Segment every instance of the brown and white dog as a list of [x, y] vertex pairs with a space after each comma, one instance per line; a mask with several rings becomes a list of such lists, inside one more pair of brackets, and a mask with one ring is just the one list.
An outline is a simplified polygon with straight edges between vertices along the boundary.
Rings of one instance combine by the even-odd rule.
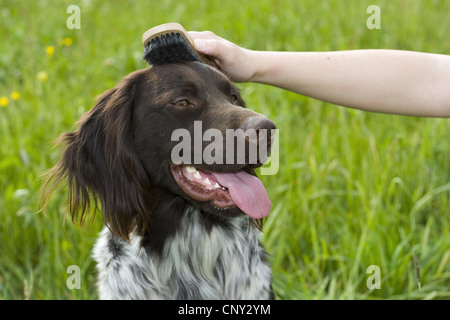
[[[187, 62], [161, 65], [131, 73], [114, 88], [104, 93], [93, 108], [83, 116], [76, 131], [62, 135], [64, 151], [60, 161], [50, 172], [47, 188], [53, 189], [59, 183], [67, 183], [69, 212], [74, 220], [84, 221], [91, 211], [101, 211], [106, 226], [102, 232], [94, 248], [94, 257], [97, 262], [99, 297], [103, 299], [273, 299], [271, 269], [265, 252], [260, 243], [261, 219], [269, 214], [270, 202], [264, 187], [253, 170], [265, 160], [260, 157], [251, 164], [249, 154], [245, 154], [244, 161], [225, 161], [230, 152], [224, 138], [221, 155], [212, 153], [217, 162], [195, 161], [190, 155], [191, 163], [173, 161], [173, 150], [179, 142], [173, 139], [173, 132], [181, 128], [195, 136], [195, 122], [201, 121], [202, 130], [213, 129], [226, 136], [226, 130], [238, 130], [234, 139], [244, 134], [245, 145], [255, 144], [270, 150], [270, 133], [267, 139], [259, 134], [263, 130], [273, 131], [276, 127], [267, 117], [245, 108], [245, 104], [235, 86], [220, 71], [198, 62]], [[199, 148], [204, 151], [209, 145], [204, 138]], [[256, 136], [246, 135], [251, 130], [256, 131]], [[238, 152], [234, 149], [232, 159], [236, 160]]]

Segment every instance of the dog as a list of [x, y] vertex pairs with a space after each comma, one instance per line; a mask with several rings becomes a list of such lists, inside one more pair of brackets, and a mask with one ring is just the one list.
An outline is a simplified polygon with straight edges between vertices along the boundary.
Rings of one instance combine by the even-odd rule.
[[[95, 106], [79, 120], [77, 129], [60, 137], [63, 150], [60, 160], [50, 172], [45, 188], [51, 192], [60, 183], [68, 186], [68, 212], [74, 221], [83, 222], [99, 210], [102, 214], [105, 225], [92, 251], [98, 270], [98, 290], [100, 299], [273, 299], [272, 276], [267, 254], [260, 242], [262, 219], [270, 209], [270, 200], [254, 169], [262, 165], [262, 156], [252, 163], [247, 150], [243, 164], [236, 160], [239, 152], [218, 142], [215, 156], [215, 163], [196, 162], [192, 154], [191, 164], [173, 162], [173, 150], [181, 141], [173, 138], [173, 132], [180, 128], [195, 136], [195, 122], [201, 122], [202, 130], [213, 129], [225, 135], [226, 130], [235, 129], [237, 134], [233, 139], [243, 135], [247, 148], [251, 143], [271, 149], [271, 133], [275, 128], [274, 123], [264, 116], [246, 108], [238, 90], [223, 73], [207, 65], [194, 61], [156, 66], [133, 72], [127, 76], [114, 88], [101, 95]], [[208, 139], [203, 136], [201, 143], [191, 141], [190, 146], [206, 151]], [[270, 133], [266, 136], [259, 134], [266, 130]], [[244, 135], [253, 130], [257, 135]]]

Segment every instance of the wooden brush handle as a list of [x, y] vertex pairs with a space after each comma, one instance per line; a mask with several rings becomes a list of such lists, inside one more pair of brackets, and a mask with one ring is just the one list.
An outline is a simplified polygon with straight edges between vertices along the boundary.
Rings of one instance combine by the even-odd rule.
[[145, 47], [147, 43], [158, 36], [165, 34], [169, 34], [173, 32], [175, 33], [179, 33], [191, 46], [193, 46], [193, 42], [182, 25], [178, 23], [172, 22], [173, 23], [168, 23], [157, 26], [150, 29], [145, 32], [142, 36], [142, 42], [144, 46]]
[[181, 24], [173, 22], [171, 22], [154, 27], [146, 31], [142, 36], [142, 42], [145, 47], [149, 41], [159, 36], [167, 34], [176, 33], [180, 34], [192, 48], [197, 54], [203, 62], [215, 68], [219, 69], [218, 67], [211, 58], [199, 52], [195, 49], [193, 41]]

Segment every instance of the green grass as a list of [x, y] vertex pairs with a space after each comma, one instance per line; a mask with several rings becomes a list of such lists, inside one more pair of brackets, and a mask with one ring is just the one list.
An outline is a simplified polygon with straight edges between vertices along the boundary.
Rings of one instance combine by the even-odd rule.
[[[9, 104], [0, 111], [0, 299], [95, 299], [95, 266], [89, 254], [102, 223], [99, 216], [91, 225], [80, 228], [64, 217], [65, 192], [57, 193], [44, 214], [38, 212], [38, 194], [43, 182], [41, 175], [57, 161], [59, 151], [51, 143], [63, 132], [71, 130], [75, 121], [94, 104], [96, 96], [113, 86], [128, 73], [147, 66], [141, 59], [141, 34], [149, 28], [165, 22], [178, 21], [189, 30], [209, 30], [250, 49], [313, 51], [382, 48], [450, 53], [450, 1], [359, 1], [157, 1], [21, 1], [3, 0], [0, 10], [0, 96], [9, 97]], [[429, 119], [375, 114], [346, 109], [271, 87], [255, 84], [239, 84], [249, 107], [270, 116], [280, 130], [280, 169], [276, 175], [262, 177], [273, 203], [273, 209], [265, 226], [264, 244], [272, 256], [274, 287], [278, 299], [450, 299], [450, 121], [445, 119]], [[367, 6], [378, 4], [382, 11], [382, 30], [366, 29]], [[81, 7], [81, 30], [66, 29], [66, 7], [75, 3]], [[80, 290], [66, 288], [67, 268], [71, 265], [80, 265], [82, 277]], [[368, 290], [366, 268], [376, 264], [381, 270], [381, 289]], [[414, 248], [418, 254], [421, 272], [421, 291], [417, 285], [413, 256]], [[41, 71], [47, 72], [48, 80], [42, 83], [36, 76]], [[50, 58], [45, 50], [50, 45], [56, 49]], [[18, 91], [21, 98], [12, 101], [11, 94]], [[63, 38], [72, 38], [72, 44], [64, 43]]]

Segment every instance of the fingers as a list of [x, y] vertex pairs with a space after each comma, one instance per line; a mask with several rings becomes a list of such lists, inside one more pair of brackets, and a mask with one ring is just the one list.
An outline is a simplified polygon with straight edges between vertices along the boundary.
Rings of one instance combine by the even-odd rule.
[[196, 31], [188, 31], [189, 36], [194, 40], [197, 39], [222, 39], [213, 33], [214, 32], [208, 31], [204, 31], [200, 32]]
[[190, 37], [194, 40], [194, 45], [197, 50], [204, 54], [217, 57], [220, 55], [220, 50], [223, 39], [215, 35], [213, 32], [209, 31], [198, 32], [194, 31], [189, 31], [188, 33]]
[[204, 54], [220, 58], [220, 52], [221, 42], [216, 40], [199, 39], [195, 39], [197, 40], [194, 40], [194, 45], [196, 49]]
[[232, 80], [241, 82], [249, 79], [253, 76], [253, 72], [250, 67], [251, 63], [248, 59], [248, 55], [246, 50], [231, 42], [214, 34], [213, 32], [209, 31], [198, 32], [196, 31], [189, 31], [188, 34], [193, 40], [195, 49], [204, 54], [210, 57], [212, 57], [218, 69], [227, 74]]

